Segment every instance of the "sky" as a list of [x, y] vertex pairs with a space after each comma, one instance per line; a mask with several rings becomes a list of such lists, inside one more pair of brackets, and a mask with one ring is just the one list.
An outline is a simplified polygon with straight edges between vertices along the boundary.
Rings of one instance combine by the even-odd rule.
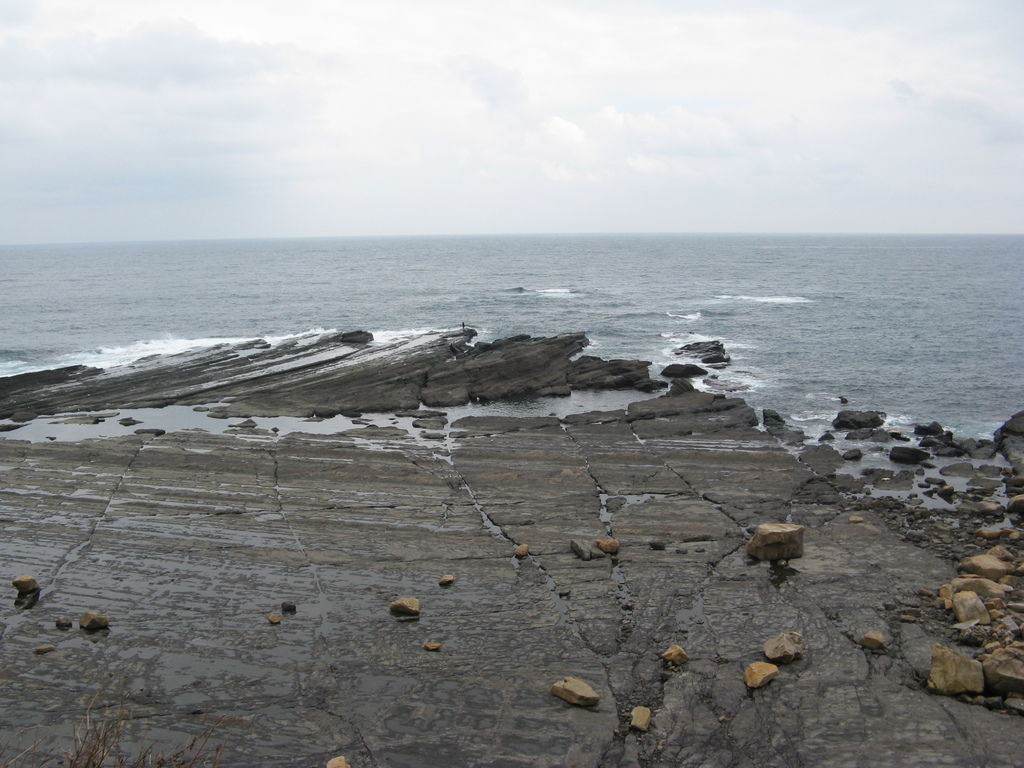
[[774, 1], [452, 0], [0, 0], [0, 243], [259, 237], [557, 232], [1023, 232], [1024, 222], [1024, 4], [1018, 0]]

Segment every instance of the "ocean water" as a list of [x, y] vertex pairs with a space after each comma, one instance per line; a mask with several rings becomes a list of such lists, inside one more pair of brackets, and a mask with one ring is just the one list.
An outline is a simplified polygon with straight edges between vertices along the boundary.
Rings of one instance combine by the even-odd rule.
[[0, 246], [0, 376], [69, 364], [114, 365], [145, 356], [230, 340], [264, 337], [272, 340], [331, 329], [367, 329], [384, 339], [414, 329], [450, 328], [466, 322], [488, 339], [516, 333], [546, 334], [582, 330], [592, 339], [594, 355], [650, 359], [658, 370], [677, 359], [671, 350], [690, 341], [721, 338], [734, 361], [708, 385], [735, 390], [755, 406], [774, 408], [811, 433], [821, 431], [840, 407], [881, 408], [896, 426], [934, 419], [964, 435], [985, 436], [1024, 405], [1024, 236], [600, 235], [245, 240], [18, 246]]

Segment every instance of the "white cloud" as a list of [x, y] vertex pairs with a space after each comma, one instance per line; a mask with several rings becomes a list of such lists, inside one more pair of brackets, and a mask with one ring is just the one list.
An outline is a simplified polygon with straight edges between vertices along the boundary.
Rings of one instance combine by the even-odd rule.
[[712, 3], [526, 1], [499, 7], [460, 0], [389, 0], [358, 4], [294, 0], [286, 14], [271, 0], [28, 1], [0, 2], [0, 174], [0, 241], [91, 238], [589, 229], [730, 230], [1016, 229], [1021, 195], [1024, 58], [1007, 30], [1022, 20], [1015, 6], [993, 0], [971, 7], [945, 2], [822, 7], [819, 3], [728, 0]]

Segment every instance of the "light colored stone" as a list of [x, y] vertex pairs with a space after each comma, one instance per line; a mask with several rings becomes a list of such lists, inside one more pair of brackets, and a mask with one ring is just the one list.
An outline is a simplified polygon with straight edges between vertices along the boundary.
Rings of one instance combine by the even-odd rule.
[[336, 756], [327, 762], [325, 768], [352, 768], [344, 756]]
[[529, 549], [528, 545], [524, 543], [516, 546], [513, 553], [516, 558], [522, 558], [526, 557], [529, 553]]
[[584, 561], [592, 560], [591, 547], [588, 541], [579, 539], [572, 539], [570, 542], [570, 549], [578, 558]]
[[551, 685], [550, 693], [573, 705], [584, 707], [596, 706], [599, 701], [599, 696], [589, 684], [577, 677], [567, 676]]
[[984, 679], [982, 663], [969, 659], [943, 646], [936, 644], [932, 648], [931, 665], [927, 685], [929, 689], [937, 693], [948, 695], [955, 695], [961, 693], [981, 693], [984, 688]]
[[953, 610], [958, 622], [967, 622], [975, 620], [983, 624], [991, 624], [991, 618], [983, 603], [976, 593], [966, 590], [955, 593], [952, 599]]
[[87, 611], [80, 616], [79, 620], [79, 624], [82, 629], [93, 630], [103, 629], [109, 627], [109, 621], [108, 617], [98, 612], [92, 611]]
[[777, 676], [779, 669], [776, 665], [764, 662], [754, 662], [747, 666], [744, 672], [744, 681], [747, 686], [752, 689], [762, 687], [772, 680]]
[[1010, 498], [1007, 503], [1006, 508], [1008, 514], [1024, 514], [1024, 494], [1019, 494]]
[[851, 515], [848, 519], [850, 523], [859, 524], [864, 522], [864, 518], [859, 515]]
[[281, 623], [282, 617], [276, 613], [272, 613], [267, 615], [267, 619], [269, 623], [273, 625], [277, 625]]
[[454, 583], [456, 577], [452, 574], [443, 574], [439, 580], [438, 584], [445, 587], [450, 586]]
[[415, 616], [420, 615], [420, 602], [417, 598], [409, 597], [403, 597], [397, 599], [390, 603], [389, 608], [392, 613], [400, 615]]
[[29, 575], [22, 575], [12, 580], [12, 585], [18, 590], [19, 594], [28, 594], [36, 591], [39, 589], [39, 585], [33, 576]]
[[1000, 598], [1012, 591], [1012, 587], [981, 577], [961, 577], [953, 580], [950, 584], [951, 591], [949, 597], [954, 593], [964, 591], [971, 591], [983, 598]]
[[1004, 695], [1012, 693], [1019, 694], [1024, 694], [1024, 649], [1013, 646], [995, 649], [983, 662], [983, 670], [986, 686], [992, 692]]
[[1006, 547], [1002, 545], [996, 545], [989, 549], [986, 554], [994, 557], [1005, 562], [1011, 562], [1014, 558], [1013, 553]]
[[46, 643], [35, 646], [34, 651], [35, 654], [40, 655], [46, 654], [51, 652], [55, 650], [55, 645], [49, 643]]
[[434, 652], [438, 651], [442, 648], [442, 644], [440, 642], [432, 641], [427, 641], [422, 645], [425, 650]]
[[1013, 572], [1014, 568], [1012, 564], [1004, 562], [998, 558], [987, 554], [973, 556], [965, 559], [959, 564], [959, 568], [963, 571], [997, 581], [1002, 577], [1008, 575]]
[[885, 648], [887, 644], [886, 636], [880, 631], [876, 630], [865, 632], [858, 640], [858, 644], [870, 650], [881, 650]]
[[797, 558], [803, 555], [803, 542], [804, 526], [784, 523], [766, 523], [758, 526], [754, 535], [747, 543], [746, 550], [748, 555], [760, 560], [775, 560]]
[[787, 664], [801, 657], [804, 647], [804, 640], [802, 635], [795, 631], [784, 631], [765, 641], [763, 645], [763, 653], [770, 661]]
[[660, 658], [670, 664], [680, 666], [688, 660], [688, 656], [684, 649], [678, 645], [673, 644], [660, 654]]
[[646, 732], [649, 728], [652, 714], [650, 708], [643, 706], [637, 706], [632, 709], [631, 716], [630, 727], [635, 730]]
[[610, 538], [602, 538], [598, 539], [594, 542], [598, 549], [607, 554], [613, 555], [618, 553], [620, 544], [617, 539], [608, 537]]

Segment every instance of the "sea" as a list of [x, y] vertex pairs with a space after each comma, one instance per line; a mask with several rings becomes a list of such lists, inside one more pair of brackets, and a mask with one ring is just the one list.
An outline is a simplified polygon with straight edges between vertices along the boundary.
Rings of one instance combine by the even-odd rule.
[[602, 234], [584, 235], [386, 237], [137, 242], [0, 246], [0, 376], [78, 364], [109, 368], [145, 356], [258, 337], [272, 342], [333, 330], [369, 330], [382, 342], [418, 331], [473, 326], [484, 341], [524, 332], [538, 336], [583, 330], [591, 340], [590, 354], [650, 360], [655, 373], [681, 359], [673, 350], [692, 341], [721, 339], [733, 361], [699, 386], [737, 394], [756, 407], [770, 407], [812, 435], [822, 433], [839, 408], [885, 410], [893, 427], [935, 420], [962, 436], [985, 437], [1024, 405], [1024, 235], [850, 235]]

